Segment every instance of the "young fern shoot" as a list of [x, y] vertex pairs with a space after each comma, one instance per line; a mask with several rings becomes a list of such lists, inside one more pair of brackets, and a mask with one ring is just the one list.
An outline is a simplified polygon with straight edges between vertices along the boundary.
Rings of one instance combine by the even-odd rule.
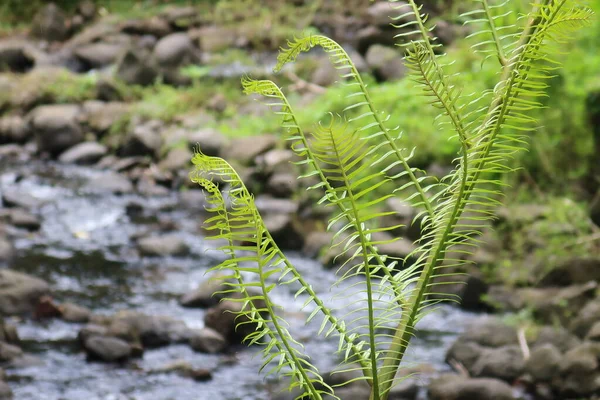
[[[248, 343], [264, 345], [264, 365], [273, 373], [290, 375], [292, 387], [300, 388], [304, 396], [316, 400], [335, 395], [334, 389], [326, 384], [319, 371], [309, 360], [300, 342], [293, 338], [271, 295], [276, 285], [289, 285], [313, 307], [309, 320], [321, 315], [320, 335], [338, 337], [340, 353], [347, 368], [360, 370], [370, 386], [372, 400], [386, 400], [419, 320], [437, 303], [435, 278], [447, 275], [448, 268], [464, 263], [450, 255], [473, 247], [482, 224], [490, 218], [501, 194], [499, 175], [510, 171], [507, 161], [526, 146], [528, 133], [536, 127], [532, 112], [542, 106], [538, 98], [545, 96], [546, 82], [558, 66], [552, 58], [573, 32], [591, 18], [592, 11], [576, 0], [535, 0], [529, 13], [520, 17], [520, 26], [501, 26], [510, 1], [500, 4], [492, 0], [473, 0], [475, 9], [462, 15], [476, 29], [470, 38], [481, 38], [473, 47], [485, 57], [498, 60], [499, 80], [494, 89], [475, 96], [465, 95], [446, 73], [449, 65], [420, 6], [414, 0], [390, 2], [396, 16], [392, 20], [412, 78], [439, 111], [438, 122], [452, 127], [460, 144], [453, 171], [438, 183], [410, 165], [413, 152], [402, 148], [399, 141], [401, 134], [386, 126], [387, 120], [374, 106], [366, 86], [349, 56], [339, 44], [326, 36], [314, 35], [294, 39], [280, 53], [275, 71], [296, 60], [299, 54], [321, 46], [339, 72], [343, 82], [353, 89], [341, 117], [330, 114], [329, 121], [319, 124], [310, 136], [305, 133], [281, 89], [273, 81], [245, 78], [241, 81], [246, 94], [260, 94], [282, 119], [285, 138], [298, 157], [304, 178], [318, 181], [307, 188], [322, 193], [319, 202], [335, 209], [327, 227], [335, 232], [334, 241], [346, 256], [337, 278], [358, 280], [361, 285], [351, 284], [344, 295], [352, 302], [360, 301], [362, 312], [338, 316], [329, 308], [279, 248], [266, 228], [252, 197], [235, 171], [225, 160], [196, 152], [191, 178], [207, 191], [211, 216], [205, 222], [212, 238], [225, 239], [221, 249], [229, 258], [213, 269], [230, 272], [229, 299], [242, 302], [239, 323], [254, 323], [259, 328], [247, 337]], [[386, 226], [385, 219], [392, 213], [381, 211], [383, 202], [397, 196], [423, 211], [417, 216], [423, 233], [413, 253], [405, 261], [381, 254], [379, 247], [402, 238], [382, 239], [381, 232], [388, 233], [397, 226]], [[396, 190], [383, 191], [394, 183]]]

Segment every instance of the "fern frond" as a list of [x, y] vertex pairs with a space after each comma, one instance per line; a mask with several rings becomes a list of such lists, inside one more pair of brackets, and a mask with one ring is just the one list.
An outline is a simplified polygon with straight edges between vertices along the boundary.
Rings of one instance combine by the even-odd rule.
[[[434, 215], [432, 205], [426, 194], [426, 190], [422, 186], [422, 180], [416, 177], [417, 170], [409, 166], [408, 161], [410, 157], [403, 155], [403, 149], [399, 148], [396, 142], [396, 138], [392, 136], [391, 130], [386, 127], [380, 113], [375, 108], [365, 85], [354, 64], [344, 49], [335, 41], [327, 37], [319, 35], [311, 35], [296, 39], [288, 42], [288, 47], [280, 51], [277, 64], [274, 72], [281, 70], [285, 64], [295, 61], [299, 54], [317, 46], [322, 48], [328, 54], [333, 65], [339, 71], [342, 78], [351, 81], [345, 84], [353, 87], [357, 87], [357, 91], [350, 94], [346, 98], [352, 98], [352, 104], [343, 109], [343, 113], [363, 107], [367, 110], [348, 121], [355, 122], [371, 118], [372, 122], [367, 122], [359, 128], [357, 132], [370, 132], [363, 139], [377, 141], [380, 147], [388, 146], [391, 150], [378, 160], [382, 163], [388, 156], [395, 155], [397, 160], [387, 171], [400, 164], [404, 172], [395, 176], [394, 179], [405, 175], [411, 184], [404, 186], [404, 190], [414, 188], [418, 201], [414, 202], [414, 206], [423, 206], [427, 211], [430, 218]], [[362, 97], [362, 101], [355, 100]]]

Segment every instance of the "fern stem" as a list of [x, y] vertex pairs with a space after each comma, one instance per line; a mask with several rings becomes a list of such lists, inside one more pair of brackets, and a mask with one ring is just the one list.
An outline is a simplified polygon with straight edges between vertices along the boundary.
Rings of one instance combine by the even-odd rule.
[[[340, 168], [343, 179], [351, 205], [354, 221], [353, 221], [361, 242], [365, 274], [365, 281], [367, 294], [369, 330], [370, 353], [372, 377], [372, 392], [373, 400], [380, 400], [379, 389], [379, 381], [377, 367], [377, 355], [375, 337], [375, 322], [373, 304], [373, 295], [371, 277], [371, 271], [367, 243], [366, 238], [357, 208], [356, 199], [355, 201], [353, 190], [350, 189], [351, 184], [346, 173], [345, 168]], [[339, 161], [339, 165], [343, 165], [343, 159], [339, 153], [337, 143], [333, 135], [332, 129], [330, 130], [332, 146], [336, 157]]]
[[483, 5], [484, 9], [490, 28], [491, 33], [493, 37], [495, 46], [497, 51], [497, 56], [501, 66], [505, 67], [507, 65], [508, 61], [504, 53], [504, 50], [502, 44], [498, 35], [497, 29], [487, 0], [482, 0]]

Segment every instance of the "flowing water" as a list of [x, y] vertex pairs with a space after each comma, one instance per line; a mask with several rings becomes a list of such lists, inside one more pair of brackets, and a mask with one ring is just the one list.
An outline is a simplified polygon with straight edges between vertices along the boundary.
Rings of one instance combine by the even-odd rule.
[[[0, 191], [10, 191], [39, 205], [35, 208], [43, 220], [39, 233], [29, 234], [20, 231], [15, 244], [19, 253], [10, 267], [43, 278], [51, 284], [54, 298], [59, 302], [71, 302], [91, 308], [96, 314], [111, 314], [119, 310], [132, 309], [155, 315], [169, 315], [185, 321], [190, 328], [203, 327], [203, 310], [182, 308], [178, 305], [177, 298], [205, 279], [205, 271], [220, 260], [220, 255], [200, 236], [201, 215], [194, 207], [183, 207], [176, 191], [164, 196], [117, 195], [94, 188], [90, 183], [108, 173], [90, 168], [47, 163], [15, 163], [11, 161], [0, 166]], [[225, 355], [210, 355], [193, 352], [187, 345], [173, 345], [145, 351], [143, 357], [122, 365], [88, 362], [76, 339], [81, 324], [66, 323], [60, 320], [36, 321], [7, 319], [17, 326], [25, 353], [37, 356], [41, 362], [7, 370], [8, 380], [17, 400], [101, 400], [268, 399], [274, 385], [271, 378], [266, 379], [257, 373], [260, 361], [259, 349], [240, 347]], [[445, 306], [420, 322], [420, 336], [412, 342], [408, 357], [420, 363], [431, 364], [439, 370], [447, 369], [443, 361], [445, 351], [452, 341], [475, 316], [450, 306]], [[335, 351], [337, 340], [318, 338], [319, 321], [306, 325], [302, 322], [307, 313], [301, 310], [303, 299], [295, 300], [290, 291], [278, 290], [276, 296], [291, 321], [290, 329], [305, 345], [314, 362], [323, 370], [332, 370], [336, 365]], [[139, 257], [133, 238], [168, 226], [189, 245], [191, 252], [187, 257]], [[325, 299], [340, 289], [330, 289], [336, 277], [315, 261], [291, 253], [290, 258]], [[213, 380], [200, 382], [171, 373], [156, 372], [166, 365], [183, 360], [194, 366], [213, 370]], [[130, 212], [139, 208], [131, 205], [143, 205], [142, 212]]]

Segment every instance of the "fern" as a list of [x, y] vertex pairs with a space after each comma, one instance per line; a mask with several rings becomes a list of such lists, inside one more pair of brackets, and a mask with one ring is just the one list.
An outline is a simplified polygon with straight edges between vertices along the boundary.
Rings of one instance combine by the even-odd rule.
[[[375, 109], [366, 86], [349, 56], [340, 45], [325, 36], [314, 35], [293, 39], [280, 53], [275, 71], [295, 61], [299, 54], [318, 46], [328, 54], [344, 83], [354, 88], [341, 115], [330, 115], [330, 122], [317, 125], [310, 138], [301, 128], [290, 104], [279, 87], [271, 81], [243, 78], [244, 93], [261, 95], [276, 114], [281, 116], [286, 139], [300, 161], [301, 177], [318, 181], [307, 188], [322, 192], [319, 203], [334, 207], [327, 229], [334, 231], [334, 244], [347, 259], [338, 271], [339, 283], [353, 276], [354, 282], [343, 295], [353, 302], [361, 302], [361, 310], [338, 317], [319, 297], [278, 247], [267, 230], [250, 194], [237, 174], [225, 160], [196, 152], [191, 177], [208, 192], [210, 218], [204, 221], [213, 238], [225, 240], [221, 249], [229, 258], [213, 269], [229, 271], [232, 282], [227, 291], [231, 300], [241, 302], [240, 323], [253, 323], [259, 328], [245, 339], [249, 344], [263, 344], [264, 367], [271, 373], [290, 375], [292, 387], [300, 387], [304, 395], [316, 400], [334, 394], [305, 353], [302, 345], [290, 335], [270, 292], [277, 286], [293, 286], [297, 297], [306, 297], [305, 306], [312, 305], [309, 321], [321, 315], [320, 335], [339, 337], [339, 351], [348, 367], [355, 362], [371, 388], [371, 400], [386, 400], [418, 322], [440, 299], [436, 294], [436, 277], [451, 275], [452, 268], [464, 262], [450, 255], [467, 251], [477, 245], [479, 230], [491, 216], [503, 192], [499, 175], [511, 171], [508, 161], [526, 146], [528, 133], [535, 129], [533, 111], [542, 107], [540, 98], [545, 96], [546, 82], [559, 66], [552, 58], [572, 33], [592, 17], [592, 11], [575, 0], [536, 0], [528, 14], [512, 17], [505, 4], [486, 0], [475, 0], [477, 7], [461, 16], [476, 29], [469, 40], [480, 40], [472, 47], [486, 59], [498, 60], [499, 80], [494, 89], [476, 95], [464, 94], [447, 73], [449, 63], [432, 33], [433, 28], [414, 0], [403, 2], [390, 1], [399, 15], [391, 23], [399, 29], [398, 44], [405, 52], [407, 65], [415, 82], [439, 111], [438, 124], [447, 124], [453, 129], [460, 144], [453, 171], [438, 183], [409, 164], [415, 150], [402, 149], [397, 144], [402, 132], [386, 126], [388, 119]], [[409, 262], [382, 255], [378, 248], [401, 238], [381, 239], [381, 235], [398, 227], [384, 224], [391, 213], [382, 211], [382, 202], [396, 195], [420, 208], [422, 235]], [[520, 20], [520, 25], [504, 24], [509, 18]], [[387, 190], [393, 184], [397, 189]]]

